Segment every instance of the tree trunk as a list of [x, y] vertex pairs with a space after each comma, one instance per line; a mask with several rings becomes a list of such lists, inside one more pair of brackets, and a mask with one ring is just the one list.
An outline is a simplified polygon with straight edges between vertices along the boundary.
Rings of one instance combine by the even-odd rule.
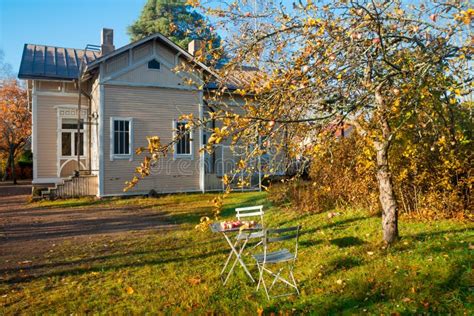
[[387, 109], [380, 89], [376, 89], [375, 98], [376, 103], [379, 110], [378, 119], [382, 136], [374, 141], [374, 146], [376, 151], [377, 171], [377, 177], [379, 188], [379, 197], [382, 208], [382, 220], [383, 238], [386, 243], [390, 244], [394, 242], [398, 239], [398, 208], [393, 186], [389, 165], [389, 159], [388, 155], [392, 137], [390, 125], [386, 116]]
[[11, 160], [10, 162], [11, 157], [9, 153], [7, 160], [7, 162], [5, 166], [4, 173], [2, 179], [2, 181], [7, 181], [8, 177], [8, 169], [11, 164]]
[[17, 184], [17, 181], [15, 171], [15, 157], [14, 152], [15, 150], [13, 145], [10, 145], [10, 155], [11, 171], [11, 175], [13, 183], [13, 184]]
[[373, 142], [377, 153], [377, 177], [379, 188], [379, 197], [382, 208], [382, 220], [383, 238], [389, 245], [398, 239], [398, 211], [397, 202], [395, 198], [391, 175], [388, 163], [388, 154], [389, 142], [385, 140]]

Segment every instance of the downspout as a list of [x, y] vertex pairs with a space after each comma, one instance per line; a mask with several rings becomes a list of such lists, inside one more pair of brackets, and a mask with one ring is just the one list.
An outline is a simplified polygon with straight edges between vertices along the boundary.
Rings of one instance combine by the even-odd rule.
[[92, 106], [92, 101], [90, 96], [88, 96], [89, 101], [88, 103], [89, 107], [88, 112], [88, 144], [88, 163], [89, 175], [93, 174], [92, 173], [92, 148], [91, 150], [92, 144], [92, 118], [92, 114], [91, 110]]
[[77, 169], [74, 176], [79, 177], [80, 175], [80, 142], [81, 112], [81, 100], [82, 92], [81, 88], [82, 66], [82, 60], [81, 62], [81, 67], [79, 68], [78, 89], [79, 96], [78, 97], [78, 110], [77, 114], [78, 118], [77, 129], [76, 151], [77, 155]]

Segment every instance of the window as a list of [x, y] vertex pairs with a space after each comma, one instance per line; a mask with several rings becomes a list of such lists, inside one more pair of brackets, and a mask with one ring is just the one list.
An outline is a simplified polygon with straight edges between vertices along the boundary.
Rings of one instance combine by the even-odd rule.
[[62, 119], [61, 126], [61, 156], [66, 157], [77, 156], [77, 146], [79, 141], [79, 153], [82, 157], [84, 154], [84, 124], [82, 119], [80, 125], [80, 131], [79, 135], [77, 129], [78, 127], [78, 123], [77, 119]]
[[155, 59], [154, 59], [148, 62], [148, 69], [159, 70], [160, 70], [160, 62], [159, 62]]
[[188, 130], [187, 132], [186, 129], [186, 122], [180, 121], [182, 122], [175, 122], [175, 135], [180, 139], [176, 142], [175, 147], [175, 156], [178, 157], [192, 157], [192, 131]]
[[133, 137], [132, 122], [132, 118], [116, 118], [112, 117], [111, 120], [111, 154], [111, 160], [118, 159], [132, 159], [132, 141]]

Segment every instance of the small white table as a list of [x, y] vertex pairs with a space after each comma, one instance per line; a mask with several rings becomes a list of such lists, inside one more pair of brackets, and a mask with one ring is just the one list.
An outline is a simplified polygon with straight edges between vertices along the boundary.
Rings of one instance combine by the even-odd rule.
[[[234, 255], [236, 257], [234, 261], [223, 282], [224, 286], [226, 284], [236, 265], [238, 261], [246, 273], [252, 281], [252, 282], [256, 282], [252, 276], [244, 262], [241, 257], [244, 250], [249, 240], [248, 236], [249, 237], [252, 232], [258, 231], [262, 229], [261, 225], [257, 225], [251, 228], [247, 228], [242, 230], [238, 227], [229, 229], [223, 229], [220, 223], [218, 222], [210, 224], [211, 231], [215, 233], [221, 233], [229, 245], [231, 249], [223, 268], [220, 273], [221, 279], [225, 273], [231, 259]], [[234, 244], [228, 236], [235, 233], [247, 234], [247, 238], [237, 238]], [[238, 244], [242, 241], [242, 244], [237, 251]]]

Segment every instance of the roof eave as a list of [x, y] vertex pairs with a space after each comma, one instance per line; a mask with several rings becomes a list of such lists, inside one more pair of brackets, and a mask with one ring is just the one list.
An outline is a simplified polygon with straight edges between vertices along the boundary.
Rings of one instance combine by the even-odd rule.
[[68, 81], [74, 81], [77, 79], [73, 78], [68, 78], [57, 76], [50, 76], [32, 75], [26, 75], [18, 74], [18, 79], [25, 80], [49, 80]]

